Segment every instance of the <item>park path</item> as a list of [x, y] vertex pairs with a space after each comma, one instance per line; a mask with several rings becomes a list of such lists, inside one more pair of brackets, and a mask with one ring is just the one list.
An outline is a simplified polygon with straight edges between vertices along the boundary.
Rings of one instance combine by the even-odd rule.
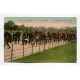
[[[68, 42], [60, 41], [59, 42], [55, 42], [51, 43], [53, 42], [45, 44], [45, 47], [42, 43], [42, 45], [39, 45], [35, 46], [37, 45], [33, 46], [33, 49], [32, 46], [30, 44], [24, 45], [24, 56], [28, 56], [36, 53], [36, 52], [40, 52], [45, 50], [44, 49], [46, 50], [50, 48], [52, 48], [66, 44]], [[12, 58], [14, 61], [15, 59], [23, 57], [23, 47], [22, 43], [18, 44], [14, 44], [13, 42], [13, 53]], [[4, 52], [5, 53], [4, 56], [4, 61], [7, 62], [11, 61], [11, 50], [12, 48], [8, 49], [9, 48], [5, 47]], [[11, 47], [11, 44], [10, 45]]]

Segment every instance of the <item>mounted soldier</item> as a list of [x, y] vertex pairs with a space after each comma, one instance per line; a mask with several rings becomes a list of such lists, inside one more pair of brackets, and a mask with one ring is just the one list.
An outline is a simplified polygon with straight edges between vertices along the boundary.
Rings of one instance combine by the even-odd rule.
[[7, 44], [8, 49], [11, 48], [9, 43], [13, 42], [12, 41], [12, 36], [9, 32], [5, 32], [4, 35], [4, 45], [6, 46]]

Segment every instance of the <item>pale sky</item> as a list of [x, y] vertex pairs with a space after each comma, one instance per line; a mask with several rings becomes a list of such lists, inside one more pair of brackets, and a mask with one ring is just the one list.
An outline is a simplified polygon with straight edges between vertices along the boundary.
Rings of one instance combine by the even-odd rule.
[[75, 26], [76, 28], [76, 18], [74, 17], [6, 17], [5, 20], [6, 23], [7, 21], [12, 20], [15, 24], [20, 25], [30, 26], [37, 27], [41, 27], [39, 26], [44, 27], [49, 27], [60, 28], [73, 27]]

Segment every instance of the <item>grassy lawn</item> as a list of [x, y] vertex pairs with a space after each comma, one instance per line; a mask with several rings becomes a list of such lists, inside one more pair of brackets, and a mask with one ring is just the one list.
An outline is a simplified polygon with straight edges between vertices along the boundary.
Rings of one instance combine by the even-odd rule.
[[65, 63], [63, 62], [68, 63], [75, 63], [76, 61], [76, 54], [77, 56], [76, 47], [76, 43], [71, 42], [71, 43], [66, 44], [66, 45], [54, 48], [52, 48], [42, 52], [39, 52], [30, 56], [26, 56], [22, 58], [14, 60], [13, 62], [27, 63], [45, 63], [50, 62], [61, 63]]

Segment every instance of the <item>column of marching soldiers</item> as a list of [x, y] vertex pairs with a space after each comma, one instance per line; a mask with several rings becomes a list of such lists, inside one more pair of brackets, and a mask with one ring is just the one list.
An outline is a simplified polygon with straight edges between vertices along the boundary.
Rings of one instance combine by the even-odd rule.
[[[51, 42], [67, 41], [67, 42], [70, 42], [70, 41], [76, 41], [76, 33], [75, 32], [52, 32], [51, 34], [50, 32], [41, 32], [41, 31], [35, 31], [35, 32], [28, 33], [28, 32], [20, 32], [20, 31], [8, 32], [8, 31], [5, 31], [5, 33], [4, 33], [4, 47], [7, 46], [7, 49], [9, 49], [12, 48], [12, 51], [11, 51], [11, 61], [12, 61], [12, 56], [13, 56], [13, 46], [14, 46], [14, 44], [19, 44], [22, 43], [23, 46], [23, 56], [24, 56], [24, 45], [27, 45], [28, 44], [32, 46], [32, 51], [34, 46], [36, 45], [37, 46], [37, 45], [41, 45], [44, 44], [44, 49], [46, 44]], [[12, 46], [9, 45], [12, 44]], [[14, 42], [14, 44], [12, 44]], [[54, 45], [54, 44], [53, 45]]]

